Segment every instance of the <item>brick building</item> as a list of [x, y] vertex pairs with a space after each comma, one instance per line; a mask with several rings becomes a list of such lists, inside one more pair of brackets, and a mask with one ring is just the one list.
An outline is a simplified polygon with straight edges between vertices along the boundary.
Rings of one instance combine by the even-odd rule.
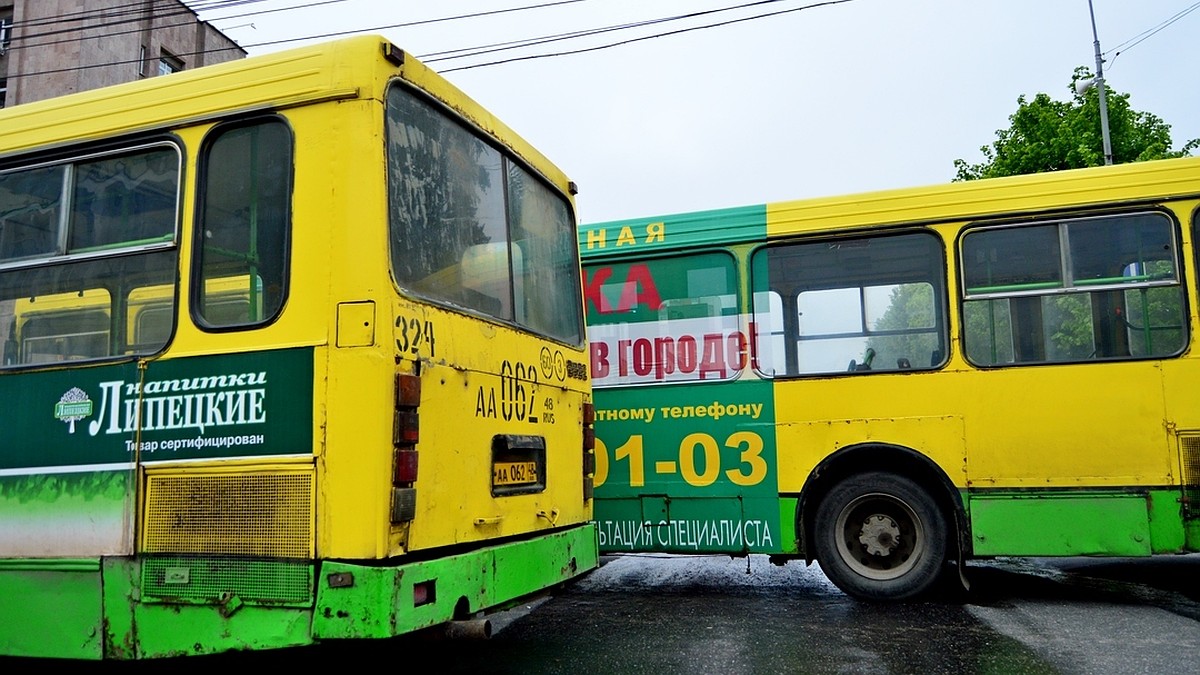
[[0, 0], [0, 108], [245, 57], [246, 52], [220, 31], [203, 21], [180, 0]]

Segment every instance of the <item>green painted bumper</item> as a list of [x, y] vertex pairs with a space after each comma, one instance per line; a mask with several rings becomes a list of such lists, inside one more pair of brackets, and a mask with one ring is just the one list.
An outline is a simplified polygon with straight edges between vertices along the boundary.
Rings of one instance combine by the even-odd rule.
[[[308, 566], [315, 572], [308, 602], [296, 602], [296, 562], [254, 561], [254, 577], [260, 581], [258, 597], [235, 591], [214, 592], [212, 597], [151, 597], [146, 571], [154, 568], [129, 558], [0, 561], [0, 656], [42, 657], [80, 659], [140, 659], [301, 646], [321, 640], [390, 637], [453, 620], [467, 614], [504, 607], [594, 569], [598, 564], [596, 527], [591, 523], [528, 540], [510, 542], [423, 561], [322, 562]], [[246, 560], [194, 558], [171, 560], [171, 569], [190, 567], [193, 580], [203, 568], [214, 570], [232, 564], [245, 566]], [[288, 581], [271, 599], [271, 588], [263, 592], [261, 579]]]
[[372, 638], [389, 637], [436, 625], [483, 610], [503, 607], [520, 599], [594, 569], [598, 564], [596, 526], [589, 524], [536, 539], [500, 545], [477, 551], [396, 567], [369, 567], [348, 563], [328, 562], [323, 565], [318, 582], [316, 614], [313, 621], [313, 634], [316, 639]]

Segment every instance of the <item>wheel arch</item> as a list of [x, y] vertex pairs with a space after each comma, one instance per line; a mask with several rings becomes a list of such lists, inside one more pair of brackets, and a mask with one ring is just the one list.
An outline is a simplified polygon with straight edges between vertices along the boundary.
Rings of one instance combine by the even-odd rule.
[[868, 442], [845, 447], [831, 454], [819, 463], [809, 476], [799, 496], [795, 517], [795, 526], [799, 541], [799, 549], [809, 564], [816, 558], [809, 542], [813, 541], [817, 507], [832, 487], [849, 476], [868, 471], [887, 471], [909, 478], [928, 492], [947, 516], [947, 522], [953, 530], [950, 553], [961, 559], [971, 553], [969, 521], [959, 492], [945, 472], [926, 455], [909, 447], [879, 442]]

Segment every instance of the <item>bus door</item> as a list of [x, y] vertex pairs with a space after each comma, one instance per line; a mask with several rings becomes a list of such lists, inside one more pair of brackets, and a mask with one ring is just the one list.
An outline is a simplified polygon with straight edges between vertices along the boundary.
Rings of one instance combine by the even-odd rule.
[[971, 508], [975, 555], [1147, 555], [1165, 539], [1152, 529], [1156, 509], [1167, 508], [1163, 486], [1170, 486], [1175, 472], [1164, 427], [1163, 359], [1179, 354], [1184, 348], [1183, 309], [1178, 240], [1174, 224], [1164, 213], [1145, 212], [1061, 219], [1029, 225], [970, 228], [960, 240], [964, 292], [962, 333], [966, 361], [980, 369], [966, 398]]
[[[1184, 550], [1200, 551], [1200, 404], [1197, 400], [1196, 382], [1200, 380], [1200, 361], [1194, 348], [1180, 358], [1163, 360], [1164, 395], [1166, 402], [1165, 421], [1172, 451], [1177, 453], [1178, 461], [1172, 467], [1177, 473], [1181, 493], [1180, 500], [1184, 531]], [[1194, 330], [1195, 322], [1188, 322], [1186, 311], [1171, 312], [1175, 297], [1168, 298], [1147, 298], [1147, 320], [1141, 328], [1157, 339], [1179, 340], [1186, 344], [1196, 337], [1187, 333], [1190, 325]], [[1176, 215], [1189, 231], [1194, 250], [1200, 231], [1195, 202], [1187, 202], [1176, 209]], [[1193, 272], [1189, 286], [1193, 304], [1200, 296], [1200, 281]]]

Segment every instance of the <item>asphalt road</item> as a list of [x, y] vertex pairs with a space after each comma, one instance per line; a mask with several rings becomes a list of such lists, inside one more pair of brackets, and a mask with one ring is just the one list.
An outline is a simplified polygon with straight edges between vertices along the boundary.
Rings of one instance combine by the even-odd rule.
[[[1195, 673], [1200, 667], [1200, 556], [1115, 561], [1018, 559], [973, 563], [968, 570], [969, 590], [963, 589], [956, 574], [948, 573], [933, 597], [920, 602], [880, 605], [853, 601], [834, 587], [815, 565], [773, 566], [764, 558], [622, 556], [606, 558], [603, 567], [550, 597], [493, 619], [494, 636], [487, 640], [446, 639], [436, 634], [410, 636], [371, 646], [384, 658], [420, 654], [426, 673], [592, 673], [620, 675], [638, 673], [912, 673], [916, 674], [1073, 673]], [[296, 654], [338, 663], [363, 654], [362, 646], [329, 645]]]

